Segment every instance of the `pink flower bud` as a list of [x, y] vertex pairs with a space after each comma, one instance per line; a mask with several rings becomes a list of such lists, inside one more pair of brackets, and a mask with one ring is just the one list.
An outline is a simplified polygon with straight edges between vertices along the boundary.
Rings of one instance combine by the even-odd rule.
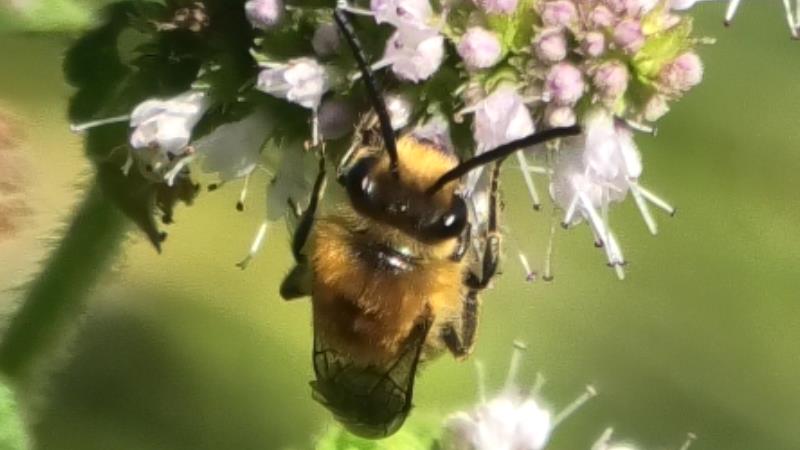
[[615, 101], [624, 94], [627, 89], [629, 78], [629, 73], [625, 65], [621, 62], [612, 60], [604, 63], [595, 71], [593, 78], [593, 82], [601, 97], [607, 100]]
[[543, 61], [551, 63], [557, 62], [563, 60], [567, 54], [567, 43], [566, 38], [561, 29], [555, 28], [550, 28], [542, 31], [534, 40], [534, 49], [537, 56]]
[[501, 43], [495, 34], [480, 27], [470, 27], [461, 38], [458, 44], [457, 51], [469, 68], [476, 69], [481, 69], [490, 67], [494, 65], [500, 60], [502, 53]]
[[563, 105], [568, 106], [573, 105], [582, 97], [585, 86], [581, 71], [576, 67], [569, 63], [559, 63], [551, 68], [546, 76], [545, 83], [545, 96], [549, 97], [551, 101], [558, 105]]
[[318, 56], [325, 57], [331, 56], [337, 53], [341, 43], [338, 30], [334, 24], [328, 23], [320, 25], [316, 30], [312, 38], [312, 46], [315, 52]]
[[586, 34], [582, 43], [582, 48], [586, 55], [590, 57], [599, 57], [605, 52], [605, 36], [602, 32], [593, 31]]
[[589, 17], [589, 22], [592, 26], [600, 28], [604, 28], [613, 26], [615, 22], [615, 17], [614, 13], [605, 6], [601, 5], [598, 5], [590, 12]]
[[655, 94], [647, 102], [644, 108], [644, 119], [650, 122], [655, 122], [669, 111], [667, 100], [663, 95]]
[[645, 39], [644, 35], [642, 31], [640, 22], [633, 19], [626, 19], [617, 24], [614, 30], [614, 41], [621, 49], [627, 53], [636, 53], [643, 46]]
[[518, 0], [473, 0], [473, 3], [483, 11], [490, 14], [510, 14], [517, 10]]
[[556, 0], [544, 3], [542, 7], [541, 15], [543, 23], [547, 26], [567, 26], [573, 23], [577, 17], [577, 12], [574, 2], [567, 0]]
[[574, 125], [576, 122], [576, 115], [574, 109], [568, 106], [551, 106], [546, 109], [545, 114], [546, 123], [551, 127], [565, 127]]
[[283, 16], [284, 6], [282, 0], [248, 0], [245, 4], [245, 12], [248, 20], [254, 28], [266, 30], [273, 27], [278, 24]]
[[702, 63], [698, 55], [692, 52], [687, 52], [680, 55], [663, 69], [660, 75], [661, 80], [669, 89], [680, 91], [686, 91], [698, 84], [702, 81], [703, 73], [703, 68]]

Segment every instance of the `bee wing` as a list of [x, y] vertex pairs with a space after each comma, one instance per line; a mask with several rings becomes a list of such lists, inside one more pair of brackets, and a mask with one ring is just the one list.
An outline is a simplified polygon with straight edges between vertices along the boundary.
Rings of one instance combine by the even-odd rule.
[[382, 366], [360, 366], [327, 345], [315, 333], [314, 355], [313, 355], [316, 380], [311, 383], [313, 390], [313, 397], [329, 409], [343, 426], [356, 435], [368, 438], [379, 438], [389, 436], [399, 429], [411, 409], [415, 376], [424, 343], [431, 325], [431, 320], [426, 319], [414, 328], [401, 349], [396, 359]]

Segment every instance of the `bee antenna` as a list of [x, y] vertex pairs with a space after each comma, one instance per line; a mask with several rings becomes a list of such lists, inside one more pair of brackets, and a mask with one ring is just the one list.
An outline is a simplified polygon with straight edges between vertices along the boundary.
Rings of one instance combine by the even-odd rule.
[[477, 168], [497, 160], [501, 160], [509, 156], [518, 150], [545, 142], [556, 138], [565, 137], [576, 135], [582, 132], [580, 126], [575, 125], [568, 127], [561, 127], [549, 129], [541, 132], [535, 133], [499, 146], [494, 149], [480, 154], [463, 162], [440, 177], [426, 192], [429, 196], [437, 192], [443, 187], [450, 182], [459, 179], [464, 175]]
[[349, 46], [358, 65], [365, 83], [367, 94], [378, 117], [382, 135], [390, 161], [390, 172], [396, 177], [398, 173], [398, 155], [395, 135], [383, 97], [380, 93], [379, 84], [367, 63], [366, 56], [351, 24], [344, 11], [337, 8], [334, 12], [334, 20]]

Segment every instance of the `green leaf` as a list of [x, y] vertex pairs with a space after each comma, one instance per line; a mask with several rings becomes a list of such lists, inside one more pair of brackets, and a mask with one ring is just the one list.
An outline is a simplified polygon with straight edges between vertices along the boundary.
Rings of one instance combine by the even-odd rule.
[[0, 448], [6, 450], [21, 450], [29, 448], [28, 441], [15, 397], [14, 392], [4, 383], [0, 383]]

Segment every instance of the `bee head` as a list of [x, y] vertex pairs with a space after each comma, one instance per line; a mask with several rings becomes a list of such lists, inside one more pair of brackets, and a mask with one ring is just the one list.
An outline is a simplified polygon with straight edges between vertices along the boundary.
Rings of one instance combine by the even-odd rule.
[[455, 192], [456, 181], [431, 195], [425, 191], [448, 167], [443, 170], [434, 167], [443, 163], [449, 166], [456, 166], [453, 156], [437, 154], [438, 150], [432, 149], [408, 137], [399, 141], [400, 153], [406, 157], [400, 159], [399, 176], [391, 171], [391, 163], [384, 153], [364, 156], [356, 161], [346, 173], [343, 181], [352, 205], [357, 212], [375, 220], [397, 228], [423, 242], [432, 243], [457, 237], [463, 232], [468, 220], [467, 206], [462, 198]]

